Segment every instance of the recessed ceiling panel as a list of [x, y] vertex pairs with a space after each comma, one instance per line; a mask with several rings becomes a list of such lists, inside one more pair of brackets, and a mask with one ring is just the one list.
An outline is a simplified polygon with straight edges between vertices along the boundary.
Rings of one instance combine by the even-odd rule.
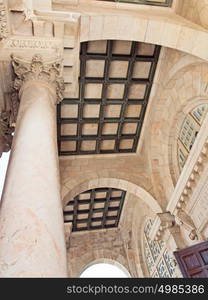
[[118, 227], [119, 221], [123, 206], [126, 193], [125, 191], [113, 188], [98, 188], [86, 191], [80, 194], [73, 199], [74, 200], [69, 202], [64, 209], [64, 223], [71, 222], [72, 224], [72, 231], [79, 231], [88, 230], [109, 228]]

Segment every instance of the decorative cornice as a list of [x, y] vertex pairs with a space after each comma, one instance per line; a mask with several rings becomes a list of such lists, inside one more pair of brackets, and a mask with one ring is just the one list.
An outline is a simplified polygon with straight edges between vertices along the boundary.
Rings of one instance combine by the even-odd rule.
[[179, 212], [185, 208], [190, 201], [195, 190], [200, 180], [204, 170], [207, 165], [208, 161], [208, 133], [207, 129], [208, 119], [208, 114], [207, 114], [198, 135], [196, 140], [192, 148], [187, 161], [184, 167], [174, 190], [171, 197], [166, 209], [168, 211], [172, 214], [176, 216]]
[[62, 64], [60, 58], [52, 61], [44, 61], [41, 55], [37, 54], [33, 56], [32, 61], [27, 61], [21, 58], [12, 55], [12, 64], [16, 77], [14, 83], [14, 89], [19, 92], [24, 83], [31, 81], [42, 81], [48, 84], [53, 87], [56, 91], [57, 98], [57, 102], [59, 102], [63, 99], [64, 83], [63, 79], [61, 76]]
[[203, 171], [208, 161], [208, 140], [206, 140], [199, 156], [195, 164], [183, 189], [177, 203], [175, 210], [175, 214], [177, 215], [179, 211], [185, 208], [193, 193], [194, 189], [199, 181], [201, 177]]
[[175, 226], [176, 224], [175, 220], [175, 216], [171, 215], [170, 212], [165, 212], [163, 213], [158, 213], [151, 230], [150, 233], [150, 239], [153, 240], [162, 240], [163, 238], [163, 236], [166, 230], [171, 228]]
[[198, 235], [196, 227], [190, 216], [182, 209], [181, 209], [178, 213], [176, 217], [177, 222], [178, 220], [179, 225], [184, 227], [189, 233], [189, 238], [192, 240], [196, 240], [198, 239]]
[[2, 154], [2, 152], [8, 152], [11, 148], [12, 141], [13, 137], [13, 134], [15, 127], [18, 111], [19, 105], [19, 101], [18, 96], [16, 91], [5, 95], [5, 99], [6, 103], [5, 107], [0, 113], [0, 158]]
[[168, 231], [172, 234], [175, 230], [179, 230], [180, 231], [181, 226], [185, 228], [189, 233], [189, 239], [194, 240], [198, 239], [198, 236], [196, 228], [190, 216], [187, 215], [185, 211], [181, 210], [180, 211], [177, 215], [178, 216], [171, 215], [170, 212], [158, 213], [156, 219], [155, 217], [154, 223], [151, 230], [149, 235], [151, 240], [163, 240], [166, 232]]
[[7, 15], [6, 8], [4, 4], [0, 3], [0, 39], [6, 38], [8, 35], [8, 30]]

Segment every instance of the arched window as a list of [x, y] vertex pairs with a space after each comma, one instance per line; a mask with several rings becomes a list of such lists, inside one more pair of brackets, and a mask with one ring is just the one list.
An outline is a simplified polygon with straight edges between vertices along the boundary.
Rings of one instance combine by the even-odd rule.
[[174, 260], [171, 256], [164, 242], [162, 241], [152, 241], [149, 236], [151, 229], [153, 225], [153, 221], [149, 219], [146, 223], [144, 229], [144, 252], [146, 264], [151, 278], [164, 278], [177, 277], [176, 272], [175, 274], [176, 269], [176, 265]]
[[182, 170], [184, 166], [192, 147], [195, 141], [204, 119], [208, 111], [208, 104], [203, 104], [193, 109], [186, 117], [183, 123], [179, 134], [178, 143], [178, 162], [180, 171]]

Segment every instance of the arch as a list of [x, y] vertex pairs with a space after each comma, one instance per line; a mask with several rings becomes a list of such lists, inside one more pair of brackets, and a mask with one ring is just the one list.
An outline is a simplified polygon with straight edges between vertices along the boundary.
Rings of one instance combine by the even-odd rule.
[[208, 54], [207, 50], [208, 46], [208, 33], [201, 27], [175, 14], [171, 14], [163, 16], [156, 11], [146, 11], [138, 10], [134, 11], [123, 10], [117, 10], [104, 13], [100, 13], [96, 11], [90, 12], [88, 10], [87, 15], [81, 15], [81, 27], [80, 42], [96, 40], [104, 40], [108, 39], [137, 41], [155, 44], [179, 50], [198, 57], [205, 60], [208, 60]]
[[133, 194], [143, 200], [155, 213], [159, 213], [163, 211], [158, 203], [151, 194], [141, 187], [129, 181], [123, 179], [113, 178], [107, 178], [97, 177], [97, 178], [89, 180], [85, 180], [84, 182], [81, 182], [73, 187], [73, 188], [66, 193], [64, 198], [63, 199], [63, 204], [65, 207], [67, 203], [77, 195], [87, 190], [102, 187], [108, 187], [121, 189]]
[[81, 271], [78, 276], [79, 278], [83, 272], [90, 267], [97, 264], [104, 263], [112, 265], [114, 265], [123, 271], [127, 276], [128, 277], [129, 277], [130, 279], [131, 275], [127, 268], [123, 266], [124, 265], [115, 260], [108, 258], [99, 258], [97, 259], [96, 259], [87, 264]]
[[[157, 183], [159, 178], [165, 178], [164, 184], [161, 186], [161, 190], [155, 191], [155, 193], [157, 198], [162, 198], [166, 201], [165, 199], [169, 199], [177, 179], [177, 174], [175, 174], [175, 168], [171, 165], [175, 162], [170, 159], [173, 154], [172, 142], [175, 137], [173, 132], [177, 130], [175, 121], [182, 116], [184, 109], [186, 110], [188, 105], [190, 107], [199, 104], [199, 99], [206, 99], [208, 95], [206, 88], [206, 70], [208, 70], [208, 64], [202, 61], [200, 64], [192, 63], [183, 67], [176, 72], [173, 72], [173, 77], [168, 77], [164, 84], [159, 87], [158, 92], [154, 100], [160, 109], [155, 109], [155, 111], [151, 122], [150, 151], [152, 174], [152, 178], [153, 182]], [[192, 76], [195, 81], [195, 86], [189, 88], [188, 77]]]
[[201, 97], [197, 97], [187, 101], [187, 103], [182, 109], [175, 117], [173, 123], [176, 125], [171, 128], [170, 134], [169, 151], [170, 152], [168, 152], [170, 164], [170, 170], [173, 182], [175, 183], [179, 177], [181, 172], [180, 172], [178, 164], [177, 149], [177, 138], [179, 135], [181, 128], [182, 125], [187, 115], [195, 108], [201, 105], [206, 104], [208, 103], [208, 98]]

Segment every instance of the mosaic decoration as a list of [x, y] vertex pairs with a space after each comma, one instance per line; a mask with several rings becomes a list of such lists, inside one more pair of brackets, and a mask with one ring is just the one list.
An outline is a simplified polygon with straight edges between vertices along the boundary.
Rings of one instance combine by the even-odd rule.
[[155, 278], [165, 278], [176, 277], [175, 273], [176, 265], [174, 262], [174, 260], [171, 256], [166, 247], [164, 242], [162, 241], [152, 241], [149, 236], [150, 231], [153, 225], [153, 223], [151, 219], [149, 219], [146, 223], [144, 230], [144, 248], [145, 258], [150, 277]]
[[178, 140], [178, 150], [177, 148], [178, 156], [178, 164], [181, 172], [187, 160], [187, 159], [190, 152], [196, 139], [204, 119], [208, 111], [208, 104], [204, 104], [195, 108], [188, 114], [183, 123], [180, 132]]

